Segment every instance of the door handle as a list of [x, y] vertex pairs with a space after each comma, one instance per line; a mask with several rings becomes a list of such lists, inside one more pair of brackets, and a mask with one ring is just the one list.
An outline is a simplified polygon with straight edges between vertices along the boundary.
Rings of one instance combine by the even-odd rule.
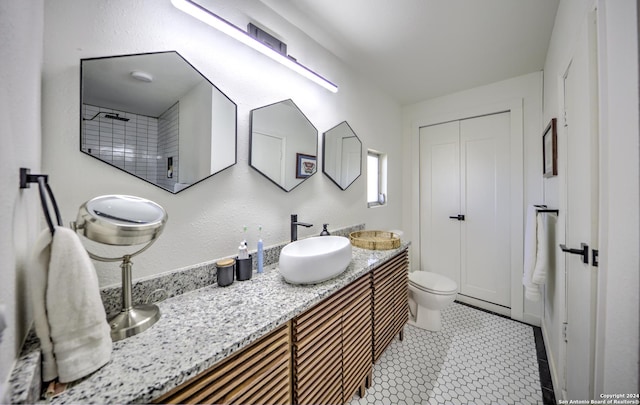
[[582, 256], [582, 261], [585, 265], [589, 263], [588, 252], [589, 254], [589, 248], [587, 244], [583, 243], [581, 243], [581, 247], [580, 249], [568, 248], [563, 244], [559, 245], [562, 251], [566, 253], [574, 254]]
[[450, 219], [455, 219], [459, 221], [464, 221], [465, 219], [465, 215], [461, 214], [456, 215], [458, 216], [449, 216]]

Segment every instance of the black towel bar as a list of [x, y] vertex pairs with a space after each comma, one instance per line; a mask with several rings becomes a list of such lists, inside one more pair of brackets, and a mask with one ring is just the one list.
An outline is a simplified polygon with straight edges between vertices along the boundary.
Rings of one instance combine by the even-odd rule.
[[557, 215], [559, 214], [559, 210], [557, 209], [548, 209], [546, 205], [534, 205], [534, 206], [536, 209], [537, 213], [552, 213]]
[[48, 175], [40, 174], [30, 174], [30, 169], [26, 168], [20, 168], [20, 189], [30, 188], [30, 183], [37, 183], [39, 186], [40, 199], [47, 223], [52, 235], [55, 233], [55, 227], [51, 218], [46, 198], [45, 189], [51, 202], [56, 216], [57, 224], [62, 227], [61, 216], [53, 193], [48, 183]]

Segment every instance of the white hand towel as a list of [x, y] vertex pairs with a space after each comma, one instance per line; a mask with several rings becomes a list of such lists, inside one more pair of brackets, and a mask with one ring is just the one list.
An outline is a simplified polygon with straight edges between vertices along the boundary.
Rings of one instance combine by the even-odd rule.
[[537, 301], [541, 299], [542, 293], [541, 287], [545, 284], [548, 265], [548, 231], [543, 216], [538, 214], [534, 205], [528, 208], [525, 231], [524, 264], [523, 284], [525, 288], [525, 297], [530, 300]]
[[104, 365], [110, 360], [112, 345], [110, 330], [100, 296], [96, 271], [87, 253], [77, 235], [72, 230], [57, 226], [52, 240], [49, 229], [44, 230], [36, 242], [31, 269], [32, 283], [34, 287], [33, 302], [36, 332], [40, 340], [43, 354], [43, 381], [50, 381], [57, 376], [61, 382], [71, 382], [90, 374]]
[[549, 236], [547, 228], [547, 222], [548, 218], [543, 218], [543, 215], [538, 215], [537, 222], [537, 250], [535, 266], [531, 279], [533, 284], [539, 287], [539, 291], [544, 284], [545, 284], [547, 276], [547, 270], [549, 266]]
[[31, 288], [31, 295], [35, 329], [40, 341], [42, 356], [42, 377], [44, 381], [50, 381], [56, 378], [58, 373], [53, 352], [53, 344], [51, 340], [49, 325], [47, 317], [46, 302], [48, 270], [50, 259], [50, 255], [52, 236], [49, 230], [45, 229], [39, 236], [36, 241], [29, 266], [29, 272]]

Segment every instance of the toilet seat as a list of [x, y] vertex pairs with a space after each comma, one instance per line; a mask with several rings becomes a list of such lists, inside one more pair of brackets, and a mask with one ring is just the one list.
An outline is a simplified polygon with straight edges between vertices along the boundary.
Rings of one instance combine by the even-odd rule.
[[420, 290], [434, 294], [445, 295], [456, 294], [458, 286], [456, 282], [446, 277], [433, 272], [419, 271], [416, 271], [409, 273], [409, 284]]

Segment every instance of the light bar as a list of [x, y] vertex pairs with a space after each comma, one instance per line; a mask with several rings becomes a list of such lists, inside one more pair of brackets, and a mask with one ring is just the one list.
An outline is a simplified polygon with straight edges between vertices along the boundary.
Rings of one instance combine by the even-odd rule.
[[241, 29], [206, 9], [190, 0], [171, 0], [173, 6], [199, 20], [219, 30], [224, 33], [287, 67], [328, 90], [334, 93], [338, 91], [338, 86], [329, 81], [311, 70], [291, 59], [277, 52], [263, 44], [257, 41]]

